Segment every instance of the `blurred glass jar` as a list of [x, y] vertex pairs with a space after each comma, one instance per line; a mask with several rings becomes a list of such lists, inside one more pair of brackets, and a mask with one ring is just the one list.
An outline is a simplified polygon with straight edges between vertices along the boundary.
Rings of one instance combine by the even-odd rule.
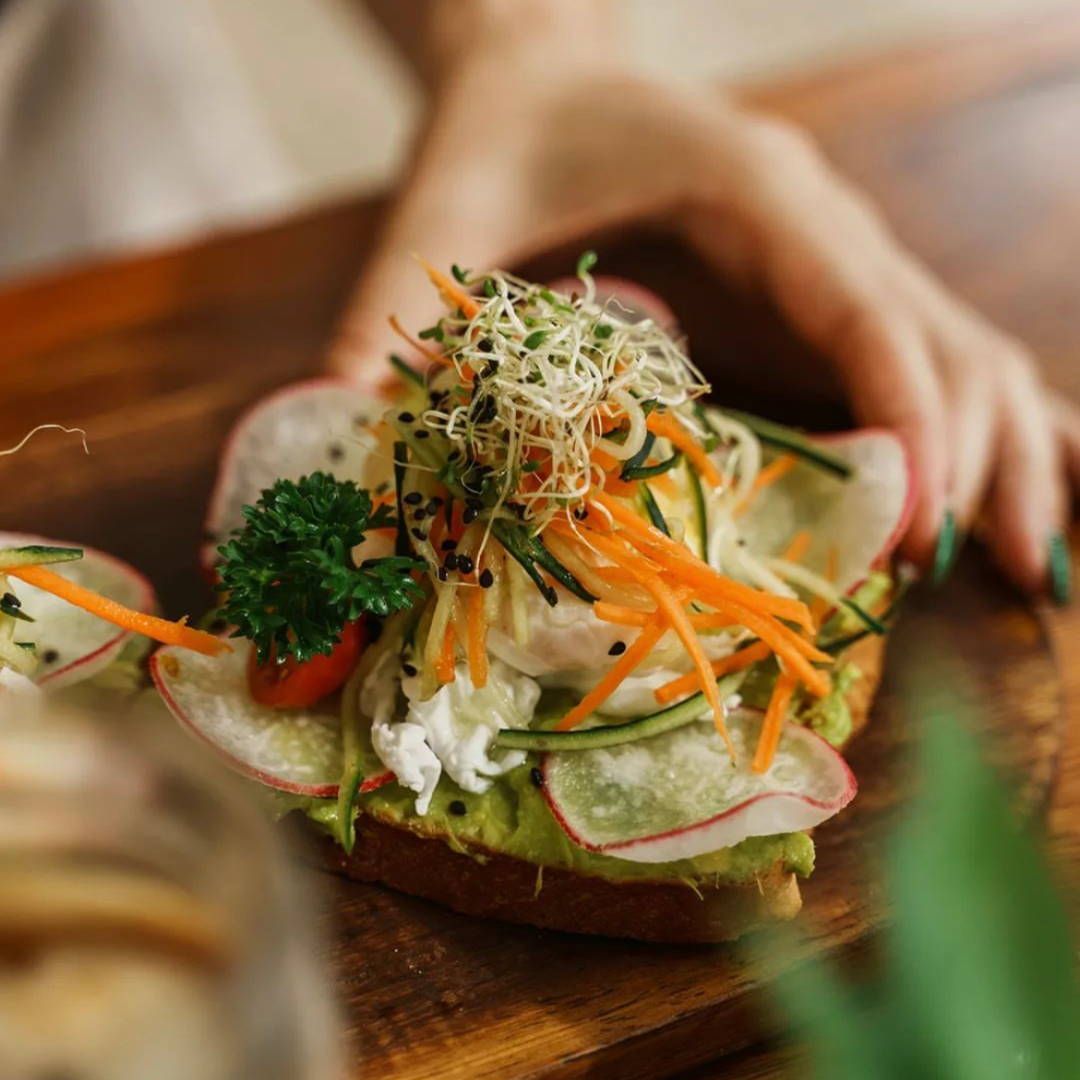
[[118, 716], [100, 717], [45, 709], [38, 699], [10, 700], [0, 711], [0, 1077], [7, 1079], [121, 1080], [259, 1077], [263, 1080], [323, 1080], [340, 1075], [338, 1032], [327, 980], [318, 968], [311, 903], [304, 903], [272, 829], [239, 783], [219, 770], [147, 702]]

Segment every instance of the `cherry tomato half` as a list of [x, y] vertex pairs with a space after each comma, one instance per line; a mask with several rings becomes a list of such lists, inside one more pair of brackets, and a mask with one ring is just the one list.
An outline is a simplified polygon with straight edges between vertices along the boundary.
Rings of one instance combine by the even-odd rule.
[[368, 632], [364, 622], [358, 621], [347, 624], [342, 630], [340, 641], [329, 654], [317, 655], [303, 664], [290, 657], [282, 664], [272, 658], [265, 663], [258, 663], [253, 649], [248, 669], [248, 682], [253, 697], [258, 703], [276, 708], [300, 708], [312, 705], [341, 687], [352, 672], [368, 640]]

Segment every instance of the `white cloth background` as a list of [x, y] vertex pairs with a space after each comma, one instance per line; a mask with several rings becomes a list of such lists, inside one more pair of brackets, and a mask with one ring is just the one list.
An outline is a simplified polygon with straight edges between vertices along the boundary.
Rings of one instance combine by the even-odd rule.
[[[417, 85], [354, 0], [9, 0], [0, 4], [0, 276], [40, 271], [63, 262], [169, 242], [391, 183], [422, 105]], [[960, 29], [1008, 14], [1036, 15], [1064, 0], [768, 0], [617, 0], [638, 64], [668, 78], [755, 78], [899, 41]]]

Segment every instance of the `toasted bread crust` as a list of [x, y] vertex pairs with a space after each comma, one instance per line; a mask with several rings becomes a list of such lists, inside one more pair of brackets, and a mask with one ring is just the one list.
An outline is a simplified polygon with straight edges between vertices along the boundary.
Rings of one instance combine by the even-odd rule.
[[[717, 942], [733, 940], [766, 923], [793, 919], [802, 906], [796, 875], [778, 863], [746, 883], [699, 884], [696, 889], [681, 881], [616, 881], [556, 868], [545, 868], [505, 854], [480, 851], [468, 853], [455, 850], [443, 841], [362, 815], [357, 823], [357, 842], [351, 856], [325, 835], [319, 839], [319, 860], [329, 870], [357, 880], [382, 883], [398, 890], [431, 900], [466, 914], [567, 931], [657, 942]], [[869, 636], [844, 655], [859, 666], [863, 676], [849, 696], [855, 736], [865, 726], [883, 666], [884, 639]]]

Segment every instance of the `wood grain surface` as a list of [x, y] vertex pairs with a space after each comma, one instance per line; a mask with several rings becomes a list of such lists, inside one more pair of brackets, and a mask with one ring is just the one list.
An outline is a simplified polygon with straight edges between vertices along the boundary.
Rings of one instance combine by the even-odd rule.
[[[61, 436], [44, 435], [5, 465], [0, 524], [109, 547], [152, 575], [171, 614], [200, 610], [205, 600], [194, 565], [204, 507], [221, 438], [244, 404], [276, 385], [315, 370], [333, 320], [369, 245], [381, 207], [358, 202], [257, 232], [231, 235], [192, 248], [85, 269], [0, 289], [0, 445], [10, 444], [36, 423], [58, 421], [85, 426], [92, 441], [90, 458]], [[756, 103], [808, 123], [831, 157], [883, 205], [899, 235], [966, 298], [1038, 350], [1050, 381], [1080, 398], [1080, 285], [1074, 267], [1080, 232], [1080, 13], [1057, 16], [748, 93]], [[695, 1076], [797, 1075], [802, 1055], [776, 1041], [749, 963], [734, 949], [659, 949], [485, 925], [370, 887], [332, 882], [337, 921], [330, 962], [344, 994], [348, 1027], [367, 1072], [389, 1076], [659, 1075], [697, 1068]], [[963, 694], [979, 704], [1000, 754], [1020, 771], [1032, 802], [1051, 792], [1047, 817], [1051, 846], [1064, 872], [1080, 866], [1080, 753], [1072, 736], [1053, 773], [1057, 733], [1080, 718], [1080, 615], [1077, 610], [1031, 613], [972, 552], [943, 592], [917, 597], [897, 635], [874, 724], [851, 755], [864, 789], [855, 807], [818, 834], [820, 869], [805, 888], [808, 931], [858, 962], [867, 960], [881, 908], [872, 883], [878, 829], [903, 792], [903, 750], [912, 742], [911, 681], [944, 661]], [[675, 299], [697, 356], [714, 369], [723, 396], [826, 427], [844, 420], [836, 388], [791, 378], [783, 397], [752, 379], [764, 360], [796, 373], [808, 369], [767, 308], [733, 295], [660, 237], [639, 234], [603, 238], [604, 269], [635, 275]], [[535, 271], [566, 270], [566, 257], [537, 261]]]

